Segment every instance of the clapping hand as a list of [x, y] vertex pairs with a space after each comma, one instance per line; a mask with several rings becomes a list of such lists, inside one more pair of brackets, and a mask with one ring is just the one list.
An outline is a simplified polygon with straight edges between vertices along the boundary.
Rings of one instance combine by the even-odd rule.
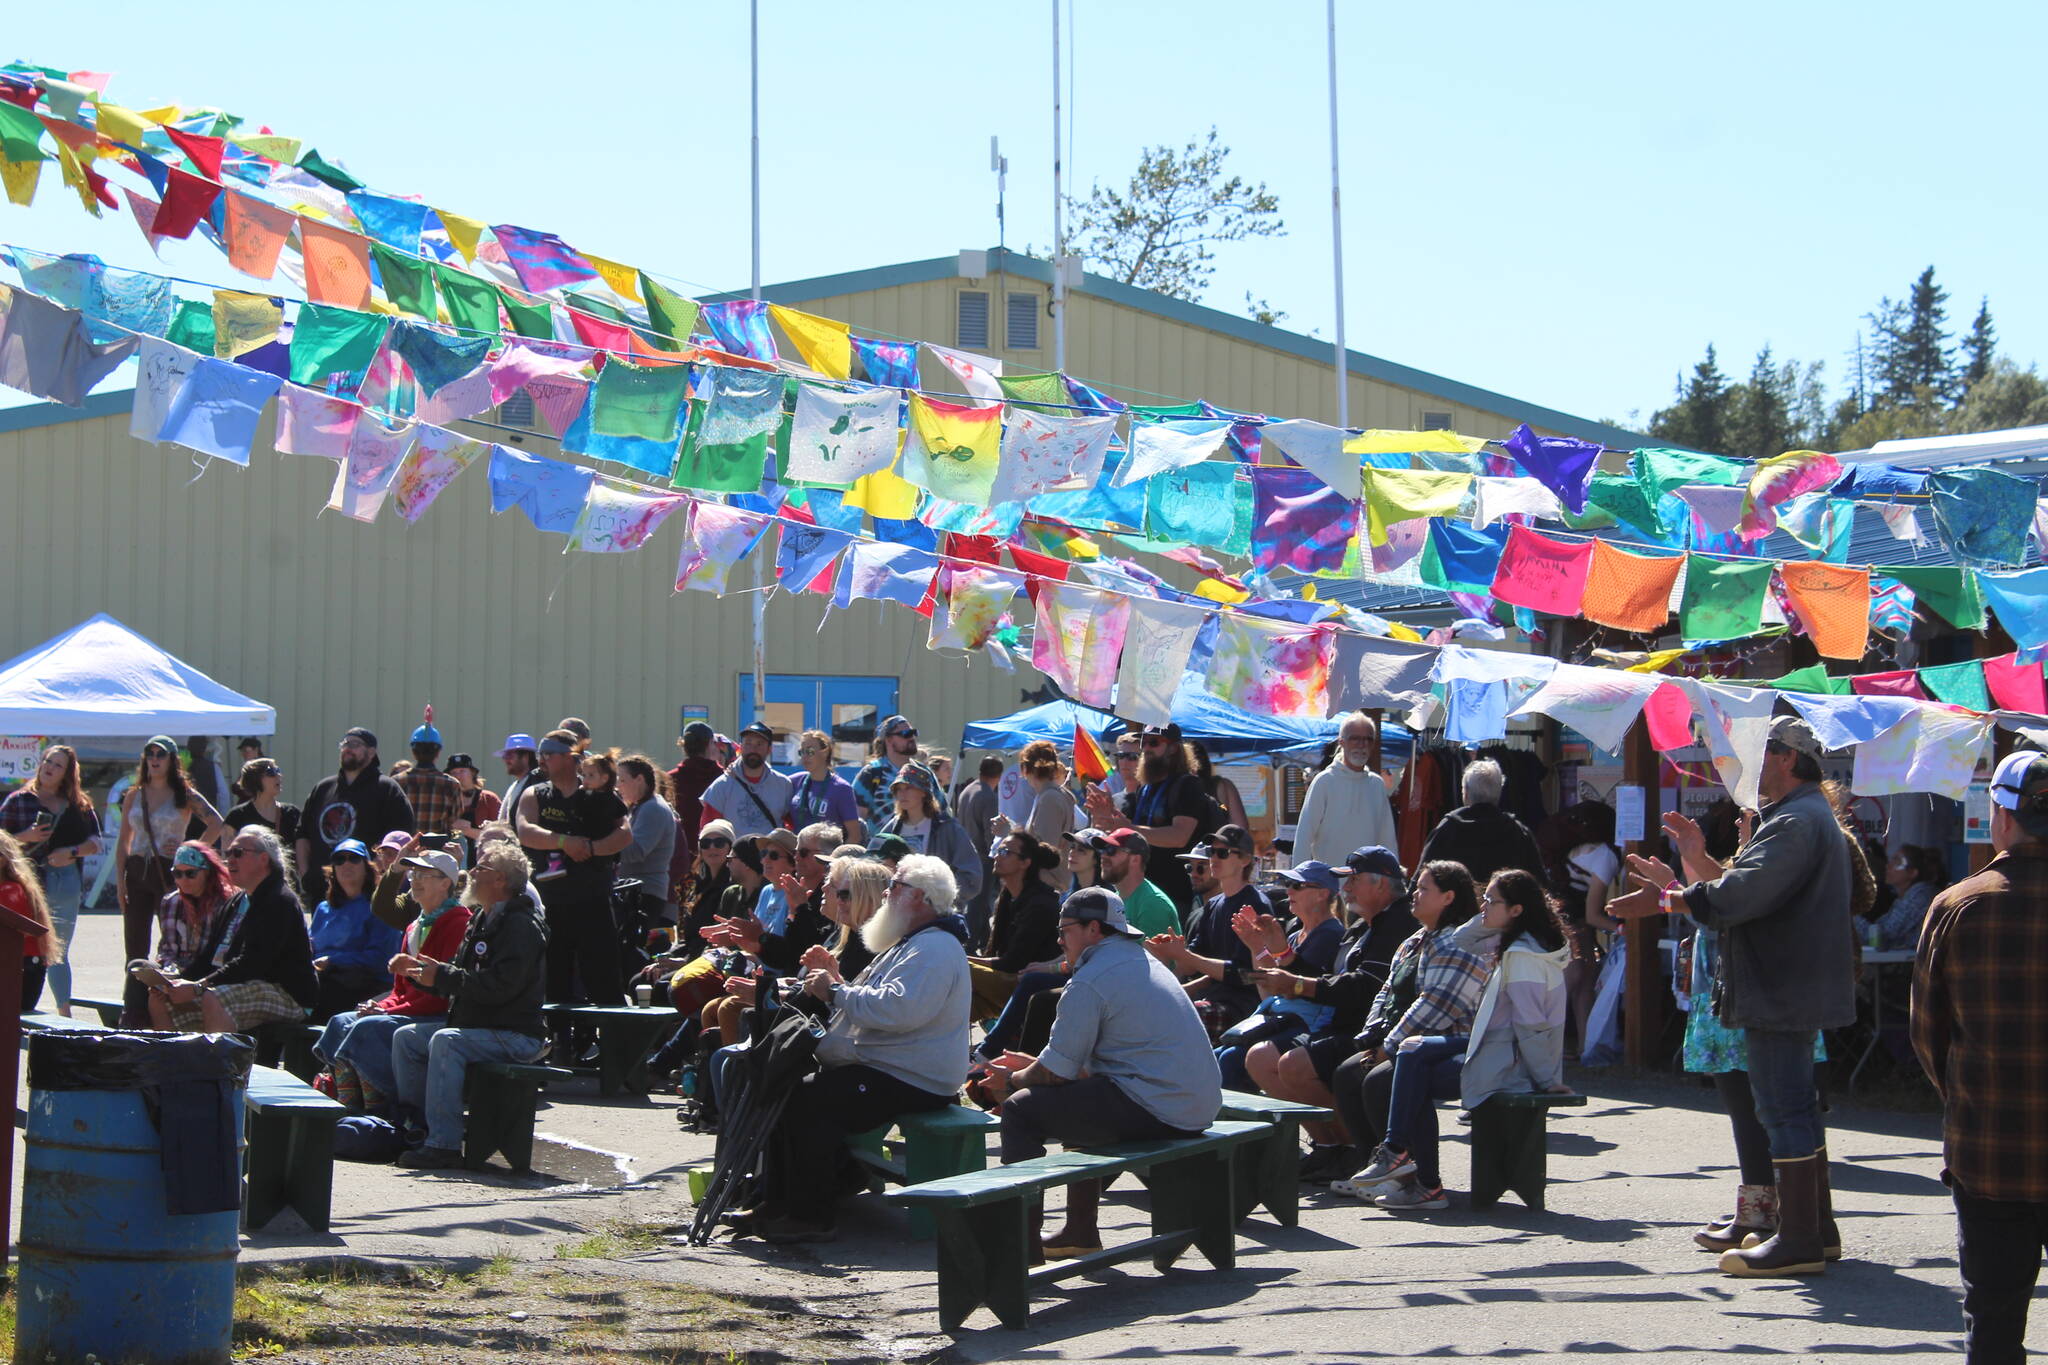
[[1673, 850], [1682, 862], [1702, 855], [1705, 851], [1705, 836], [1697, 822], [1676, 810], [1662, 815], [1662, 826]]
[[724, 994], [751, 1006], [757, 1002], [757, 981], [750, 976], [734, 975], [726, 978], [723, 985]]
[[837, 960], [830, 951], [821, 945], [813, 945], [805, 951], [800, 960], [800, 965], [810, 971], [826, 974], [833, 982], [843, 980]]
[[1232, 915], [1231, 926], [1238, 938], [1256, 954], [1261, 954], [1268, 959], [1277, 958], [1287, 951], [1286, 933], [1274, 916], [1257, 914], [1250, 906], [1242, 906]]
[[1186, 941], [1183, 935], [1168, 933], [1162, 933], [1147, 939], [1145, 946], [1157, 959], [1169, 965], [1177, 964], [1186, 953]]

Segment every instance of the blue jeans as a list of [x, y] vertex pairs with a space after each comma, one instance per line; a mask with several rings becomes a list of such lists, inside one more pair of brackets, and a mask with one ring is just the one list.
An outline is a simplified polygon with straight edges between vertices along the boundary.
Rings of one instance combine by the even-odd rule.
[[1815, 1153], [1826, 1141], [1819, 1110], [1814, 1063], [1815, 1030], [1744, 1029], [1749, 1078], [1757, 1117], [1768, 1137], [1773, 1160], [1798, 1159]]
[[1423, 1038], [1416, 1049], [1395, 1052], [1386, 1139], [1388, 1147], [1407, 1152], [1417, 1163], [1416, 1179], [1426, 1188], [1437, 1188], [1441, 1183], [1438, 1161], [1438, 1129], [1435, 1102], [1459, 1095], [1463, 1060], [1469, 1039], [1438, 1036]]
[[983, 1057], [994, 1058], [1013, 1045], [1023, 1029], [1027, 1007], [1032, 997], [1046, 990], [1062, 986], [1070, 979], [1066, 975], [1054, 972], [1024, 973], [1019, 977], [1010, 999], [987, 1030], [977, 1050]]
[[46, 950], [47, 983], [58, 1006], [68, 1008], [72, 997], [72, 972], [69, 963], [69, 951], [80, 910], [82, 895], [82, 879], [80, 866], [75, 862], [65, 867], [42, 869], [42, 881], [59, 950], [53, 953]]
[[464, 1075], [472, 1062], [533, 1062], [544, 1052], [546, 1040], [515, 1031], [449, 1027], [442, 1018], [407, 1022], [392, 1035], [392, 1064], [395, 1094], [402, 1105], [425, 1113], [428, 1146], [451, 1151], [461, 1150], [464, 1127]]
[[328, 1062], [340, 1062], [352, 1067], [365, 1083], [387, 1097], [395, 1096], [397, 1087], [393, 1066], [392, 1038], [399, 1029], [418, 1020], [410, 1016], [345, 1012], [331, 1017], [314, 1047], [315, 1055]]
[[745, 1053], [751, 1045], [750, 1040], [736, 1044], [723, 1046], [714, 1051], [707, 1068], [712, 1103], [724, 1114], [733, 1069], [742, 1063]]

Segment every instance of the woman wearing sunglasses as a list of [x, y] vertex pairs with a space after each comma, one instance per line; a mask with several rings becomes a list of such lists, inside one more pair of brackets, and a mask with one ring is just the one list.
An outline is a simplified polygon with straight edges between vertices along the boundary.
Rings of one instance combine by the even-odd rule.
[[[150, 962], [165, 977], [184, 979], [201, 973], [200, 952], [236, 891], [224, 860], [211, 844], [188, 840], [177, 847], [172, 858], [171, 880], [174, 889], [161, 898], [156, 910], [157, 944]], [[158, 1026], [155, 994], [148, 1011], [151, 1024]], [[163, 1025], [168, 1025], [168, 1013], [163, 1015]]]
[[299, 836], [302, 815], [301, 808], [281, 801], [282, 781], [281, 769], [275, 759], [268, 756], [261, 756], [246, 762], [242, 769], [238, 786], [248, 797], [230, 809], [224, 818], [224, 832], [230, 833], [253, 824], [262, 825], [275, 831], [284, 847], [293, 849]]

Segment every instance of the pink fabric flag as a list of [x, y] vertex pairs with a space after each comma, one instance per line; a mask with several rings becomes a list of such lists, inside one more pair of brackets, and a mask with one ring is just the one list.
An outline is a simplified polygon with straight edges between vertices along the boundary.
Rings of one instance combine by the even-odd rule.
[[1921, 700], [1930, 700], [1920, 685], [1916, 670], [1901, 670], [1888, 672], [1852, 676], [1851, 681], [1851, 692], [1855, 695], [1899, 697]]
[[526, 345], [514, 344], [508, 346], [487, 368], [494, 403], [502, 404], [510, 395], [524, 387], [533, 380], [546, 376], [562, 376], [579, 374], [586, 362], [579, 358], [563, 358], [544, 355]]
[[374, 522], [394, 482], [418, 430], [418, 423], [408, 420], [389, 428], [374, 413], [362, 409], [357, 417], [345, 460], [338, 472], [326, 508], [365, 523]]
[[590, 386], [588, 381], [568, 375], [550, 375], [533, 379], [524, 387], [534, 401], [537, 414], [553, 435], [564, 436], [585, 404]]
[[279, 453], [343, 460], [347, 458], [357, 416], [363, 411], [359, 405], [287, 382], [280, 391], [275, 446]]
[[1746, 538], [1755, 538], [1773, 530], [1776, 525], [1775, 509], [1790, 499], [1830, 485], [1842, 476], [1841, 464], [1832, 455], [1810, 450], [1798, 450], [1761, 460], [1753, 467], [1743, 502], [1743, 515], [1737, 531]]
[[2037, 714], [2048, 713], [2048, 696], [2044, 696], [2044, 677], [2041, 663], [2022, 663], [2016, 653], [1983, 661], [1986, 684], [1993, 702], [1998, 708]]
[[1546, 537], [1521, 525], [1512, 525], [1492, 582], [1493, 593], [1500, 601], [1561, 617], [1577, 617], [1583, 599], [1593, 551], [1592, 541], [1568, 542]]
[[1038, 611], [1031, 664], [1059, 685], [1070, 698], [1093, 707], [1109, 706], [1130, 613], [1128, 598], [1071, 584], [1048, 584], [1041, 588], [1036, 599]]
[[447, 484], [490, 448], [484, 443], [438, 427], [423, 425], [413, 448], [401, 463], [392, 491], [394, 509], [402, 520], [414, 524]]
[[772, 519], [713, 502], [692, 502], [678, 564], [675, 590], [708, 591], [724, 596], [729, 570], [761, 539]]
[[444, 424], [479, 414], [494, 406], [490, 376], [487, 368], [480, 367], [444, 386], [421, 400], [418, 414], [423, 421]]
[[1242, 709], [1262, 715], [1323, 718], [1328, 713], [1329, 675], [1334, 649], [1329, 630], [1226, 613], [1218, 615], [1218, 635], [1208, 674], [1210, 691]]
[[662, 493], [601, 475], [593, 481], [582, 510], [563, 549], [599, 553], [623, 553], [639, 549], [669, 516], [692, 501], [686, 495]]
[[1691, 722], [1693, 711], [1692, 703], [1684, 690], [1675, 684], [1667, 681], [1659, 685], [1651, 694], [1644, 708], [1644, 715], [1652, 745], [1657, 752], [1668, 752], [1689, 746], [1693, 741]]

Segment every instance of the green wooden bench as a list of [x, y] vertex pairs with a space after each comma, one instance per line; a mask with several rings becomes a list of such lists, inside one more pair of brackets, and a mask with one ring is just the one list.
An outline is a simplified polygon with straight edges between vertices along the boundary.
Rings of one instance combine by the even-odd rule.
[[1482, 1103], [1471, 1115], [1471, 1203], [1474, 1208], [1486, 1208], [1497, 1202], [1503, 1193], [1512, 1189], [1529, 1209], [1543, 1210], [1547, 1177], [1547, 1115], [1551, 1108], [1586, 1105], [1587, 1097], [1579, 1093], [1498, 1093]]
[[118, 1027], [122, 1011], [122, 1003], [120, 999], [92, 998], [74, 995], [71, 1001], [74, 1010], [82, 1009], [96, 1012], [103, 1025], [109, 1028]]
[[[847, 1138], [850, 1154], [870, 1172], [871, 1187], [879, 1191], [887, 1185], [919, 1185], [945, 1177], [983, 1170], [987, 1163], [987, 1133], [1001, 1126], [998, 1117], [974, 1107], [956, 1104], [947, 1107], [902, 1115], [887, 1125]], [[913, 1207], [909, 1219], [913, 1237], [923, 1240], [933, 1237], [936, 1225], [929, 1209]], [[890, 1140], [891, 1131], [900, 1133], [900, 1139]]]
[[[1062, 1151], [1028, 1161], [942, 1178], [889, 1194], [890, 1201], [934, 1212], [940, 1320], [943, 1331], [954, 1332], [975, 1309], [986, 1304], [1006, 1327], [1021, 1328], [1028, 1317], [1030, 1286], [1084, 1274], [1103, 1266], [1146, 1256], [1163, 1272], [1192, 1244], [1216, 1269], [1233, 1269], [1235, 1256], [1236, 1148], [1271, 1136], [1269, 1123], [1225, 1120], [1196, 1137]], [[1045, 1191], [1079, 1181], [1110, 1178], [1127, 1172], [1142, 1174], [1150, 1190], [1152, 1235], [1125, 1245], [1035, 1268], [1029, 1265], [1033, 1216]]]
[[463, 1140], [463, 1165], [469, 1170], [484, 1170], [492, 1155], [501, 1151], [514, 1172], [530, 1171], [537, 1101], [548, 1082], [571, 1079], [575, 1073], [567, 1069], [535, 1063], [481, 1062], [469, 1064], [464, 1073], [465, 1122]]
[[316, 1232], [329, 1228], [333, 1171], [333, 1135], [345, 1108], [286, 1071], [260, 1066], [252, 1068], [246, 1094], [247, 1126], [244, 1214], [245, 1226], [252, 1230], [266, 1225], [282, 1208], [291, 1207]]
[[1328, 1109], [1253, 1093], [1224, 1090], [1218, 1118], [1267, 1123], [1271, 1132], [1263, 1142], [1243, 1144], [1234, 1154], [1239, 1166], [1237, 1188], [1239, 1222], [1262, 1204], [1282, 1227], [1298, 1225], [1300, 1123], [1332, 1120], [1334, 1116]]
[[543, 1007], [546, 1014], [559, 1021], [565, 1017], [576, 1024], [594, 1027], [598, 1036], [598, 1087], [600, 1096], [610, 1096], [626, 1090], [645, 1095], [651, 1085], [644, 1063], [656, 1036], [683, 1023], [685, 1018], [670, 1006], [607, 1006], [555, 1004]]

